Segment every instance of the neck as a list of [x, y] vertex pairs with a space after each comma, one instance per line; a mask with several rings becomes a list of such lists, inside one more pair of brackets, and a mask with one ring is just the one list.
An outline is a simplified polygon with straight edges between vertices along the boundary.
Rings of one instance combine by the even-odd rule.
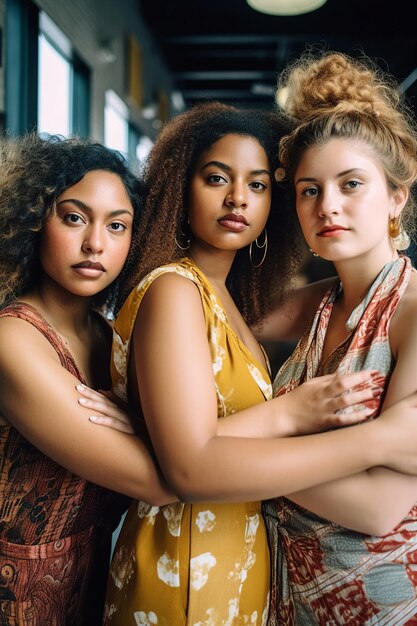
[[91, 299], [85, 297], [77, 296], [65, 290], [59, 285], [49, 280], [42, 280], [38, 286], [26, 294], [20, 299], [33, 305], [37, 308], [56, 331], [64, 335], [78, 335], [89, 326], [91, 306]]
[[388, 253], [378, 255], [372, 259], [356, 258], [341, 262], [335, 262], [334, 264], [343, 286], [343, 291], [341, 295], [341, 303], [348, 316], [352, 312], [355, 307], [363, 300], [375, 279], [381, 271], [384, 265], [398, 258], [398, 252], [391, 249]]
[[210, 281], [218, 285], [224, 285], [231, 268], [234, 259], [236, 254], [236, 250], [219, 250], [211, 248], [210, 250], [206, 250], [199, 247], [191, 246], [189, 255]]

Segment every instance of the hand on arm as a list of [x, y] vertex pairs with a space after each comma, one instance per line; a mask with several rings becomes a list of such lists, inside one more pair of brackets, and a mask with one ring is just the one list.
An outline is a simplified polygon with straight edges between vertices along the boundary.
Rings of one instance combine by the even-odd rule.
[[131, 435], [116, 432], [106, 428], [98, 429], [87, 418], [92, 413], [78, 403], [77, 380], [62, 367], [55, 352], [47, 341], [34, 327], [22, 320], [14, 318], [1, 318], [0, 323], [0, 412], [20, 433], [45, 454], [69, 470], [93, 482], [135, 498], [143, 499], [157, 505], [174, 501], [175, 497], [165, 486], [151, 456], [141, 440]]
[[[376, 467], [357, 475], [335, 482], [331, 482], [313, 489], [294, 494], [290, 498], [297, 503], [321, 516], [352, 529], [376, 536], [386, 534], [402, 520], [417, 501], [417, 478], [400, 473], [403, 468], [397, 466], [397, 471], [383, 467]], [[417, 388], [417, 379], [415, 374], [417, 370], [417, 309], [412, 302], [405, 302], [405, 306], [399, 310], [391, 325], [391, 341], [396, 353], [396, 365], [390, 381], [381, 415], [376, 421], [390, 420], [397, 423], [397, 431], [407, 438], [407, 430], [410, 416], [408, 403], [398, 401]], [[407, 459], [405, 450], [403, 459]]]
[[91, 413], [89, 420], [96, 424], [99, 424], [123, 432], [134, 435], [135, 431], [133, 425], [134, 420], [129, 410], [112, 392], [96, 391], [79, 383], [76, 387], [78, 392], [81, 396], [78, 401], [81, 405], [89, 409]]
[[[144, 297], [135, 326], [132, 343], [142, 407], [149, 432], [156, 454], [167, 481], [184, 500], [199, 501], [237, 501], [270, 498], [359, 472], [371, 466], [386, 463], [398, 464], [400, 455], [406, 448], [403, 438], [397, 436], [393, 425], [387, 421], [384, 427], [371, 423], [312, 436], [281, 439], [245, 438], [218, 436], [217, 402], [204, 317], [199, 292], [195, 285], [179, 275], [166, 274], [155, 280]], [[408, 458], [402, 462], [404, 471], [417, 472], [417, 443], [408, 441]], [[259, 406], [245, 411], [250, 420], [250, 412], [259, 411]], [[410, 402], [417, 404], [415, 396]], [[417, 436], [417, 423], [414, 432]]]
[[337, 427], [350, 425], [364, 421], [372, 412], [362, 404], [382, 392], [373, 383], [375, 372], [370, 370], [342, 376], [336, 374], [317, 377], [305, 383], [286, 394], [280, 396], [260, 405], [219, 420], [217, 434], [224, 436], [259, 437], [282, 437], [317, 433]]

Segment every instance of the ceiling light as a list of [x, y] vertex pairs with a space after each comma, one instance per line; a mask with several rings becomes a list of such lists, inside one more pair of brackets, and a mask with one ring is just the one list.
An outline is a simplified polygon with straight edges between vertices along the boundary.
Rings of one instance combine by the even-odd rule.
[[247, 0], [248, 5], [252, 8], [260, 12], [272, 15], [279, 15], [286, 16], [297, 15], [307, 13], [317, 9], [325, 4], [326, 0]]

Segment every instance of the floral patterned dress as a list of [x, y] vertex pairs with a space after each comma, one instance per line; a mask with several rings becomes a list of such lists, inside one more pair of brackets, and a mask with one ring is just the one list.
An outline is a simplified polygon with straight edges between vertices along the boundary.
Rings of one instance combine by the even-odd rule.
[[[68, 471], [50, 459], [33, 446], [12, 426], [2, 425], [0, 431], [0, 626], [98, 626], [102, 621], [105, 589], [111, 546], [111, 535], [127, 502], [117, 494], [92, 484]], [[34, 307], [21, 302], [16, 302], [0, 311], [0, 317], [18, 317], [35, 326], [51, 344], [59, 356], [62, 366], [82, 382], [86, 383], [66, 346], [52, 328]]]
[[[386, 536], [373, 537], [347, 529], [319, 517], [284, 498], [267, 501], [263, 506], [270, 538], [273, 575], [270, 625], [301, 626], [384, 626], [417, 625], [417, 506], [413, 507], [403, 521]], [[388, 338], [390, 321], [408, 284], [412, 268], [408, 258], [404, 257], [386, 265], [374, 282], [365, 298], [352, 313], [347, 323], [348, 337], [325, 361], [321, 362], [323, 344], [334, 301], [342, 287], [337, 285], [325, 295], [317, 312], [311, 329], [301, 340], [294, 353], [282, 367], [274, 382], [276, 394], [282, 394], [314, 376], [334, 372], [347, 373], [368, 368], [380, 370], [378, 385], [386, 388], [395, 364]], [[378, 416], [382, 401], [375, 399], [366, 404], [374, 410], [373, 417]]]
[[[105, 611], [105, 624], [109, 626], [143, 626], [147, 625], [170, 626], [229, 626], [266, 624], [268, 609], [270, 562], [265, 529], [259, 502], [220, 504], [190, 504], [178, 503], [161, 507], [153, 507], [142, 502], [135, 502], [131, 506], [116, 547], [110, 572]], [[194, 282], [200, 293], [206, 321], [207, 339], [210, 345], [218, 405], [218, 416], [222, 417], [269, 399], [272, 393], [269, 374], [254, 358], [232, 329], [214, 291], [203, 274], [192, 261], [185, 259], [179, 263], [160, 267], [147, 276], [130, 295], [116, 321], [113, 348], [113, 389], [126, 400], [126, 374], [131, 333], [142, 297], [152, 282], [165, 272], [175, 272]]]

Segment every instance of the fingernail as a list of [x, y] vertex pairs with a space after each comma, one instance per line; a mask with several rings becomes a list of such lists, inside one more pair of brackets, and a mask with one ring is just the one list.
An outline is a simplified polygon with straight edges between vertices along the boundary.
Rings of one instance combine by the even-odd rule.
[[90, 416], [89, 419], [90, 421], [95, 422], [96, 422], [98, 418], [96, 417], [98, 416]]
[[84, 404], [88, 402], [88, 400], [84, 398], [79, 398], [78, 402], [82, 404]]
[[85, 388], [85, 386], [84, 385], [80, 383], [81, 384], [77, 384], [76, 389], [80, 391], [84, 390]]

